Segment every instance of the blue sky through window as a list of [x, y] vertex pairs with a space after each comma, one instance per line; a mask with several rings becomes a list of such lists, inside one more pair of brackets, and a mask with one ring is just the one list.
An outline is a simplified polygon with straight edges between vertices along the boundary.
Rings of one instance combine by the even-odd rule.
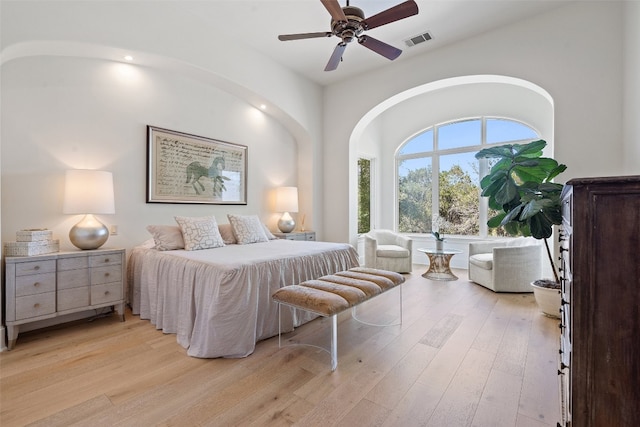
[[438, 149], [442, 150], [447, 149], [458, 148], [468, 146], [477, 145], [481, 143], [481, 120], [475, 119], [447, 124], [439, 127], [438, 132]]
[[411, 154], [420, 152], [431, 151], [433, 150], [433, 129], [430, 129], [416, 136], [408, 141], [400, 150], [399, 154], [403, 155], [406, 154]]
[[486, 125], [487, 143], [489, 144], [512, 141], [525, 140], [534, 140], [539, 138], [534, 130], [527, 126], [515, 121], [500, 119], [486, 119]]

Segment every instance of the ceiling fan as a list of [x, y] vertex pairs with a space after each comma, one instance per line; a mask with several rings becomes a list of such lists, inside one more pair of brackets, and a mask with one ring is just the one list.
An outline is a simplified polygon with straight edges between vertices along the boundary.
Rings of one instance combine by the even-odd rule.
[[336, 36], [341, 39], [330, 58], [324, 71], [331, 71], [337, 68], [347, 44], [356, 39], [358, 43], [379, 54], [391, 60], [396, 59], [403, 51], [367, 35], [362, 34], [365, 31], [418, 14], [418, 6], [414, 0], [406, 1], [370, 17], [365, 19], [363, 11], [359, 8], [350, 6], [348, 0], [346, 7], [341, 7], [337, 0], [320, 0], [331, 16], [331, 31], [282, 35], [278, 36], [279, 40], [283, 41]]

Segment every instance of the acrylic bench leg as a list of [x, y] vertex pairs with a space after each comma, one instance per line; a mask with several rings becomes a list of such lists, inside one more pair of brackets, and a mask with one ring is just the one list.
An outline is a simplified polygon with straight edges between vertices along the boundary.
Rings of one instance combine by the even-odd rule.
[[337, 314], [334, 314], [331, 318], [332, 323], [331, 332], [332, 336], [331, 337], [331, 353], [332, 371], [336, 371], [338, 361], [337, 350]]
[[282, 348], [281, 341], [281, 330], [282, 332], [281, 323], [281, 308], [282, 304], [278, 303], [278, 344], [279, 348]]

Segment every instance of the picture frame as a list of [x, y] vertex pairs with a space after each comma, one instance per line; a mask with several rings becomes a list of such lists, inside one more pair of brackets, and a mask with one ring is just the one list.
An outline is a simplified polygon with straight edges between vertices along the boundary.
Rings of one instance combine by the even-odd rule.
[[147, 125], [147, 203], [219, 204], [224, 205], [247, 205], [247, 146]]

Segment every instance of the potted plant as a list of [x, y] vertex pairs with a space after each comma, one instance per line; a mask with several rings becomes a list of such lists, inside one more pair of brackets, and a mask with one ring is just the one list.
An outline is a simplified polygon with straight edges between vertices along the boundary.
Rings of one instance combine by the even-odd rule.
[[434, 236], [436, 243], [436, 250], [441, 252], [444, 248], [444, 234], [441, 235], [438, 231], [432, 231], [432, 233], [430, 233]]
[[[555, 317], [559, 317], [560, 297], [560, 281], [547, 239], [552, 235], [553, 226], [562, 224], [561, 197], [563, 185], [550, 182], [554, 177], [566, 170], [566, 165], [560, 164], [555, 160], [541, 155], [546, 143], [543, 139], [525, 144], [510, 144], [484, 149], [476, 154], [477, 159], [488, 158], [497, 160], [488, 174], [481, 180], [482, 196], [489, 198], [489, 207], [500, 212], [488, 220], [487, 225], [492, 228], [502, 227], [509, 235], [531, 237], [544, 241], [548, 258], [554, 275], [554, 279], [540, 279], [532, 284], [538, 305], [544, 313]], [[550, 300], [545, 291], [552, 294]]]

